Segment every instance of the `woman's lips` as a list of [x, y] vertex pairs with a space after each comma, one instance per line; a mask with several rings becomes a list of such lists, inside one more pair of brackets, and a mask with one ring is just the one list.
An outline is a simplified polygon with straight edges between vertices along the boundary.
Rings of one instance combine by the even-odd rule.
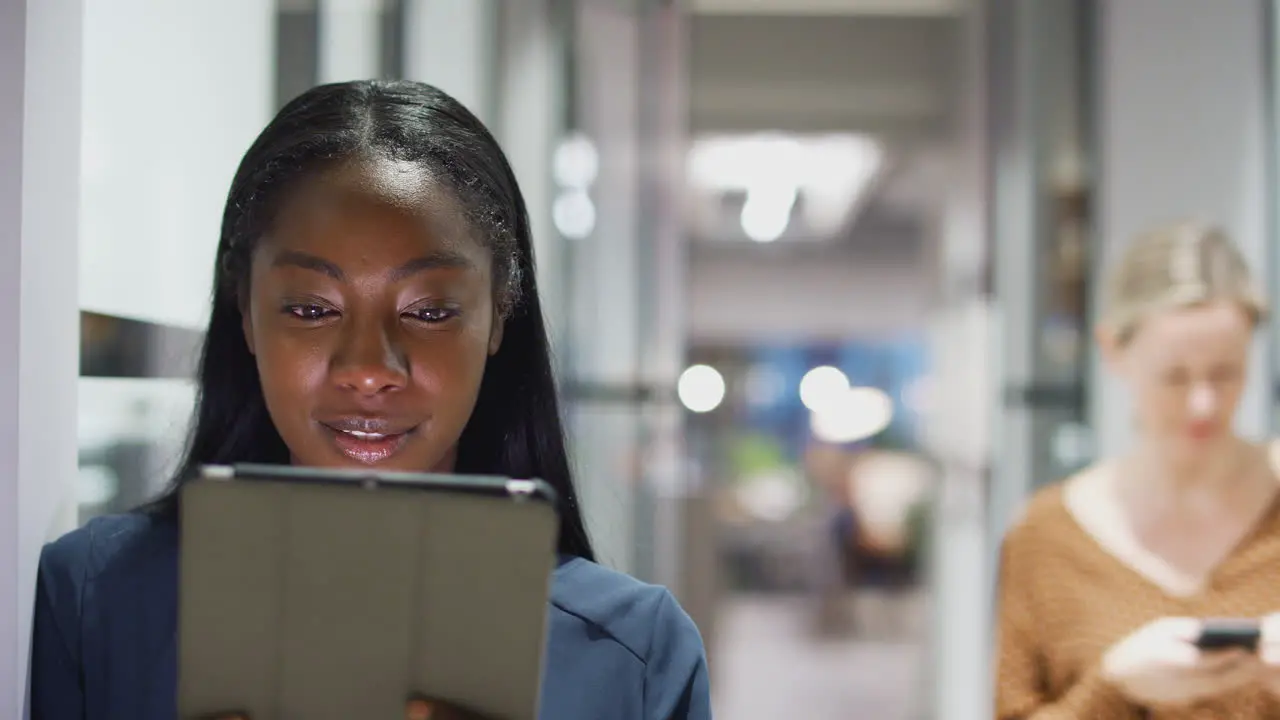
[[1188, 427], [1188, 434], [1194, 439], [1201, 440], [1209, 438], [1215, 435], [1217, 431], [1216, 425], [1210, 424], [1195, 424]]
[[371, 465], [385, 461], [401, 449], [414, 429], [376, 418], [352, 418], [340, 420], [320, 423], [330, 435], [337, 450], [349, 458], [362, 464]]

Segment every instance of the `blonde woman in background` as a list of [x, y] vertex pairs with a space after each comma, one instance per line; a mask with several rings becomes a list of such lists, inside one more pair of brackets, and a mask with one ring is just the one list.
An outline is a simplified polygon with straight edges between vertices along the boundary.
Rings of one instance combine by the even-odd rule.
[[1232, 422], [1244, 385], [1251, 342], [1265, 310], [1242, 258], [1223, 233], [1190, 224], [1158, 229], [1135, 240], [1116, 271], [1097, 336], [1107, 368], [1125, 382], [1134, 400], [1138, 439], [1125, 455], [1105, 460], [1035, 495], [1003, 543], [999, 590], [997, 718], [1080, 719], [1280, 718], [1280, 637], [1278, 621], [1268, 620], [1260, 651], [1200, 651], [1195, 644], [1205, 618], [1260, 618], [1280, 608], [1280, 504], [1277, 479], [1267, 448], [1236, 435]]

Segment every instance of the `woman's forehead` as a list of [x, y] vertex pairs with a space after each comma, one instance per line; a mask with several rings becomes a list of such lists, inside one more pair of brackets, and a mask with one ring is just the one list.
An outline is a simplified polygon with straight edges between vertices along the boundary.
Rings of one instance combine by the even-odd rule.
[[353, 159], [322, 171], [314, 177], [314, 185], [334, 191], [351, 192], [356, 191], [380, 198], [389, 203], [410, 206], [434, 199], [442, 189], [432, 174], [422, 164], [404, 160], [377, 157]]
[[462, 215], [450, 187], [436, 178], [429, 168], [414, 162], [382, 158], [357, 158], [319, 169], [304, 176], [288, 194], [285, 205], [306, 204], [347, 199], [363, 199], [410, 212], [438, 214], [456, 213]]
[[460, 252], [479, 249], [472, 227], [447, 186], [435, 181], [429, 172], [412, 163], [386, 160], [364, 160], [337, 166], [305, 179], [285, 199], [267, 236], [278, 245], [298, 246], [339, 241], [363, 245], [373, 241], [395, 239], [437, 250]]
[[1234, 357], [1247, 351], [1252, 341], [1252, 325], [1243, 311], [1229, 303], [1214, 303], [1196, 307], [1166, 311], [1148, 318], [1134, 337], [1134, 343], [1141, 348], [1143, 355], [1169, 362], [1214, 362]]

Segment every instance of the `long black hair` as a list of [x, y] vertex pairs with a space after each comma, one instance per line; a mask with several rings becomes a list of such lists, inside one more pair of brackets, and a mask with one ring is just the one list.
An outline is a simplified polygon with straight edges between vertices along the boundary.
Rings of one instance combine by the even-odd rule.
[[239, 164], [227, 199], [218, 246], [212, 312], [198, 368], [198, 399], [185, 455], [169, 488], [145, 510], [176, 519], [179, 487], [207, 464], [289, 463], [290, 454], [268, 414], [257, 368], [243, 333], [242, 310], [254, 248], [269, 226], [284, 194], [300, 179], [355, 158], [383, 158], [414, 162], [452, 192], [476, 233], [491, 251], [496, 299], [505, 324], [501, 348], [488, 360], [474, 411], [459, 441], [456, 472], [542, 479], [554, 487], [561, 499], [560, 552], [594, 560], [571, 475], [548, 339], [535, 279], [531, 232], [525, 202], [506, 156], [485, 126], [454, 98], [427, 84], [405, 81], [360, 81], [317, 86], [286, 105], [255, 141]]

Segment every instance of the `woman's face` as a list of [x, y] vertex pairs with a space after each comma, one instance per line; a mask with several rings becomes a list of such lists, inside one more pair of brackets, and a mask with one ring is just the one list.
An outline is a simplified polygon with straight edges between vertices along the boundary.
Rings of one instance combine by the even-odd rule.
[[268, 235], [261, 240], [253, 259], [243, 328], [258, 366], [268, 411], [296, 464], [325, 467], [376, 466], [382, 469], [447, 472], [453, 469], [457, 444], [473, 410], [488, 356], [499, 348], [502, 324], [495, 314], [490, 253], [472, 237], [471, 229], [451, 197], [416, 166], [393, 161], [369, 160], [348, 164], [303, 182], [285, 200]]
[[1244, 386], [1253, 328], [1250, 318], [1236, 303], [1222, 301], [1158, 314], [1145, 320], [1129, 340], [1109, 353], [1114, 365], [1131, 387], [1143, 436], [1190, 460], [1232, 436], [1234, 415]]

